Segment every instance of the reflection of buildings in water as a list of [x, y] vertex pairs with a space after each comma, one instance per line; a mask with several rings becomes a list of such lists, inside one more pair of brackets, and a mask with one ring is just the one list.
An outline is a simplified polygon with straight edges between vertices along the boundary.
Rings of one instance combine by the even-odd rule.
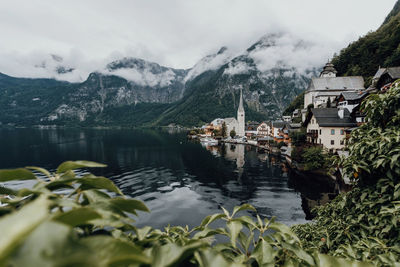
[[244, 160], [245, 154], [245, 149], [246, 147], [247, 146], [238, 144], [238, 145], [229, 144], [225, 144], [226, 148], [226, 151], [225, 158], [232, 161], [236, 161], [236, 164], [239, 175], [239, 179], [242, 176], [243, 172], [244, 169], [243, 169], [245, 162], [245, 158]]
[[288, 172], [289, 170], [286, 164], [285, 163], [281, 163], [282, 177], [288, 177]]
[[268, 161], [268, 154], [266, 153], [264, 154], [259, 154], [257, 155], [258, 159], [262, 162], [264, 162]]
[[221, 155], [220, 147], [218, 146], [206, 146], [208, 145], [205, 146], [206, 150], [209, 150], [207, 151], [211, 152], [211, 154], [217, 157], [220, 157]]

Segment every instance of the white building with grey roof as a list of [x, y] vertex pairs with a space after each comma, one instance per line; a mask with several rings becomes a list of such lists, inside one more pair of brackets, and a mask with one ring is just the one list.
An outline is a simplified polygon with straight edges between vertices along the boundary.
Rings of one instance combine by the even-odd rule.
[[305, 93], [304, 98], [304, 107], [307, 108], [311, 103], [316, 107], [324, 107], [328, 101], [329, 98], [331, 102], [343, 92], [355, 92], [360, 90], [364, 90], [364, 80], [362, 76], [335, 77], [337, 72], [333, 65], [328, 62], [323, 69], [319, 77], [313, 77]]
[[358, 126], [354, 119], [351, 115], [348, 109], [339, 108], [312, 108], [310, 113], [305, 123], [307, 130], [307, 138], [308, 142], [321, 145], [326, 149], [336, 151], [344, 148], [346, 135], [346, 130]]

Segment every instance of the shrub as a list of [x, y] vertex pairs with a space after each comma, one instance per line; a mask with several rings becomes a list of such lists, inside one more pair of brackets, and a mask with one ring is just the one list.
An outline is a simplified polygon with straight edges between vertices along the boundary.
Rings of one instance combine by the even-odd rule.
[[287, 145], [282, 141], [280, 141], [277, 145], [277, 146], [280, 150], [281, 147]]
[[291, 132], [289, 135], [292, 141], [292, 144], [295, 146], [299, 146], [305, 143], [306, 141], [306, 132], [305, 128], [301, 128], [301, 130], [297, 132]]
[[305, 166], [305, 170], [315, 170], [323, 168], [325, 164], [326, 160], [326, 156], [324, 152], [323, 151], [322, 147], [316, 146], [315, 146], [304, 149], [304, 152], [302, 156], [304, 160]]

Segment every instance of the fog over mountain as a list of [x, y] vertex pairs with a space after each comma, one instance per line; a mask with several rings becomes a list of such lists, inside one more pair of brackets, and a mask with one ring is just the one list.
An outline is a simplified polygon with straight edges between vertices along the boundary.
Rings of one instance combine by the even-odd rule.
[[[259, 69], [268, 69], [281, 64], [303, 69], [320, 65], [350, 41], [378, 27], [395, 2], [391, 0], [382, 1], [340, 0], [333, 4], [328, 0], [292, 1], [230, 1], [226, 0], [188, 1], [179, 0], [163, 1], [159, 0], [145, 1], [70, 1], [56, 4], [49, 0], [37, 2], [17, 0], [2, 3], [0, 29], [2, 40], [0, 44], [0, 72], [19, 77], [52, 78], [73, 82], [82, 82], [94, 71], [104, 71], [110, 62], [127, 57], [139, 58], [177, 69], [192, 69], [188, 78], [205, 68], [217, 68], [231, 58], [240, 54], [262, 36], [284, 33], [274, 49], [258, 49], [251, 54]], [[227, 52], [209, 62], [205, 58], [224, 46], [228, 48]], [[310, 44], [307, 49], [302, 49], [298, 39]], [[243, 71], [240, 66], [233, 66], [228, 72]], [[331, 14], [340, 14], [340, 19], [334, 19]], [[121, 76], [133, 75], [118, 71]]]

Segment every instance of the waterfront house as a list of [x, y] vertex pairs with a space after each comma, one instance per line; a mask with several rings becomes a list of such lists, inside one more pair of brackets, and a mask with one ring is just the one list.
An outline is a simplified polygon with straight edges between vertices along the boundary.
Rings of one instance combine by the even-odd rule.
[[306, 108], [312, 104], [314, 108], [321, 107], [326, 107], [329, 102], [333, 102], [335, 98], [343, 92], [359, 91], [364, 89], [364, 80], [362, 76], [335, 77], [337, 72], [333, 64], [328, 62], [323, 69], [319, 77], [313, 77], [305, 93], [304, 98], [304, 108]]
[[312, 108], [310, 113], [307, 118], [305, 122], [307, 129], [307, 141], [313, 144], [318, 144], [331, 151], [336, 151], [342, 149], [345, 145], [346, 134], [346, 130], [357, 126], [357, 124], [350, 114], [349, 110], [344, 108]]
[[262, 122], [262, 123], [258, 125], [257, 130], [257, 135], [260, 136], [270, 136], [271, 134], [271, 127], [270, 123], [264, 122]]
[[269, 136], [267, 136], [263, 137], [257, 138], [257, 145], [261, 146], [265, 146], [268, 145], [271, 141], [275, 141], [274, 140], [273, 138]]
[[286, 122], [280, 121], [275, 121], [271, 123], [271, 134], [275, 141], [279, 143], [279, 142], [283, 141], [284, 137], [283, 138], [282, 128], [285, 126]]
[[257, 129], [260, 124], [257, 122], [255, 122], [251, 121], [247, 123], [245, 129], [245, 134], [247, 137], [251, 137], [256, 136], [258, 135], [258, 131]]
[[291, 141], [290, 135], [292, 132], [296, 132], [300, 131], [301, 127], [301, 123], [285, 123], [285, 124], [279, 132], [279, 135], [283, 137], [283, 141], [288, 145], [291, 144], [292, 139]]
[[212, 136], [215, 130], [217, 131], [221, 131], [223, 122], [224, 122], [224, 119], [218, 118], [216, 119], [215, 119], [210, 123], [203, 126], [202, 129], [204, 130], [204, 134], [207, 136]]

